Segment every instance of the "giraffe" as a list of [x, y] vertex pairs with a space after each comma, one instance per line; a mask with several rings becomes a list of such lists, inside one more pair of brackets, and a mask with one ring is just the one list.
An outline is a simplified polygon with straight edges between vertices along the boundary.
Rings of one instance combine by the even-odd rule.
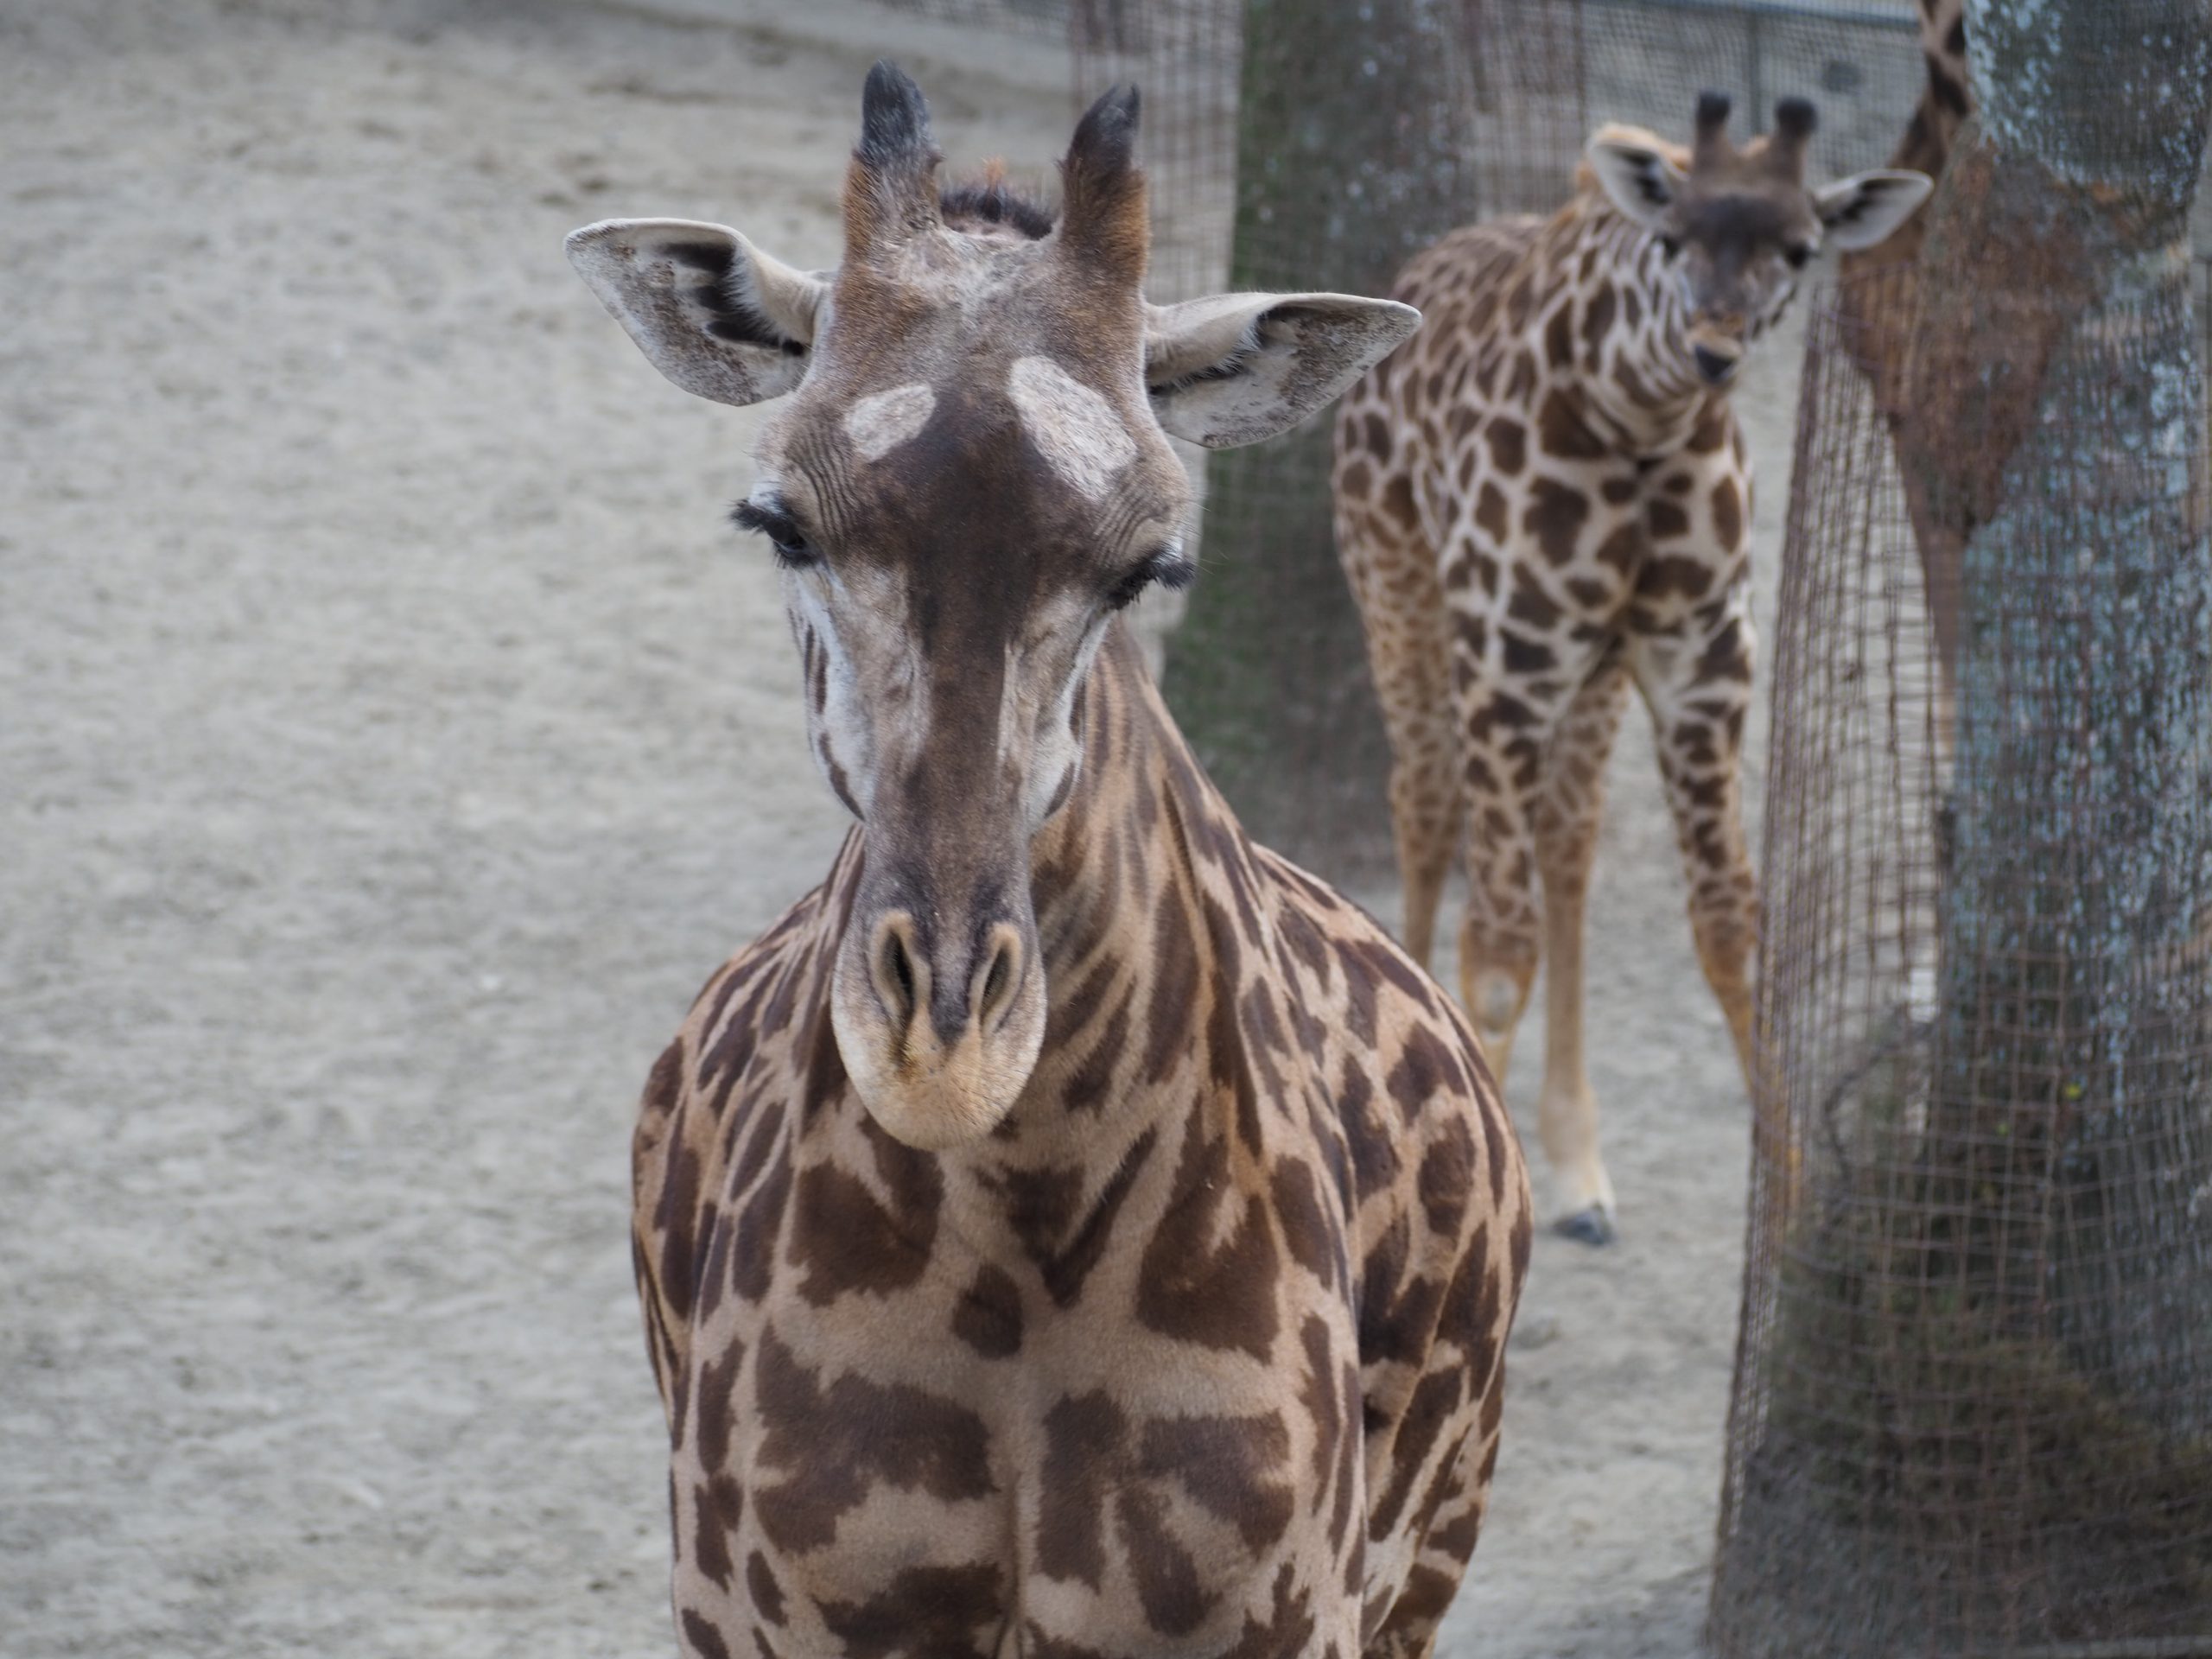
[[1472, 1034], [1447, 999], [1355, 906], [1246, 837], [1183, 743], [1118, 613], [1149, 584], [1185, 582], [1188, 484], [1166, 435], [1214, 447], [1257, 441], [1319, 409], [1417, 324], [1407, 306], [1332, 295], [1237, 295], [1152, 308], [1141, 297], [1148, 236], [1134, 90], [1109, 92], [1074, 130], [1057, 218], [996, 179], [941, 188], [922, 95], [895, 67], [875, 67], [843, 191], [843, 262], [831, 275], [799, 273], [720, 226], [669, 220], [604, 221], [569, 238], [578, 270], [657, 366], [680, 387], [728, 404], [788, 397], [758, 439], [756, 483], [734, 516], [772, 543], [804, 678], [810, 744], [830, 787], [856, 820], [825, 880], [710, 977], [645, 1084], [633, 1141], [633, 1248], [649, 1351], [669, 1425], [674, 1615], [690, 1656], [1426, 1656], [1477, 1539], [1498, 1445], [1504, 1344], [1527, 1267], [1533, 1213], [1519, 1148]]
[[1563, 1199], [1560, 1230], [1599, 1244], [1615, 1234], [1616, 1197], [1602, 1161], [1582, 1046], [1582, 928], [1610, 747], [1632, 685], [1653, 717], [1702, 967], [1725, 1014], [1748, 1082], [1754, 1077], [1751, 987], [1758, 901], [1740, 820], [1738, 760], [1751, 681], [1748, 459], [1726, 393], [1747, 349], [1779, 316], [1819, 245], [1872, 246], [1927, 194], [1924, 175], [1885, 169], [1811, 190], [1802, 176], [1815, 113], [1802, 99], [1780, 105], [1774, 134], [1738, 149], [1727, 137], [1728, 99], [1709, 92], [1699, 99], [1694, 152], [1617, 124], [1593, 135], [1572, 200], [1551, 218], [1516, 217], [1452, 232], [1408, 264], [1393, 296], [1425, 309], [1424, 328], [1347, 394], [1337, 419], [1332, 478], [1339, 551], [1360, 610], [1394, 759], [1389, 786], [1409, 955], [1426, 963], [1443, 884], [1463, 825], [1471, 893], [1459, 941], [1461, 997], [1500, 1078], [1541, 958], [1548, 961], [1540, 1135]]
[[[1868, 377], [1876, 403], [1894, 436], [1905, 442], [1915, 404], [1910, 385], [1911, 345], [1918, 310], [1919, 269], [1927, 229], [1926, 216], [1914, 213], [1878, 250], [1850, 251], [1839, 262], [1839, 305], [1847, 323], [1844, 339]], [[1966, 0], [1918, 0], [1919, 34], [1925, 79], [1921, 98], [1890, 162], [1940, 180], [1947, 168], [1959, 132], [1975, 108], [1967, 53]], [[1950, 680], [1957, 640], [1961, 542], [1926, 499], [1924, 477], [1909, 465], [1900, 474], [1923, 561], [1927, 601], [1938, 663], [1939, 730], [1948, 734]]]
[[[1919, 35], [1925, 79], [1922, 96], [1891, 158], [1891, 168], [1918, 171], [1935, 180], [1946, 168], [1959, 130], [1975, 109], [1967, 57], [1965, 0], [1917, 0]], [[1894, 232], [1895, 238], [1875, 262], [1863, 251], [1846, 254], [1839, 263], [1845, 275], [1872, 264], [1904, 264], [1916, 262], [1923, 238], [1923, 226], [1909, 219]]]

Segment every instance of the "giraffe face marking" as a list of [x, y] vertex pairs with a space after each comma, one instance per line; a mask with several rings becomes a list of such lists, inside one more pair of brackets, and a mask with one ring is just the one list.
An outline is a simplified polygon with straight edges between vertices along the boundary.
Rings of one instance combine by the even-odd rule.
[[865, 396], [851, 405], [843, 416], [842, 425], [853, 447], [864, 461], [876, 461], [918, 434], [927, 423], [937, 403], [934, 389], [926, 383], [916, 383]]
[[1007, 388], [1028, 437], [1050, 467], [1085, 500], [1103, 500], [1117, 476], [1135, 459], [1138, 447], [1125, 422], [1103, 395], [1074, 378], [1047, 357], [1022, 357], [1011, 365]]
[[[1185, 497], [1183, 474], [1155, 429], [1149, 451], [1104, 393], [1031, 353], [994, 365], [989, 338], [960, 337], [945, 355], [977, 363], [967, 376], [935, 359], [932, 374], [848, 400], [819, 372], [761, 438], [762, 480], [740, 517], [775, 540], [806, 683], [810, 740], [831, 789], [865, 825], [868, 874], [842, 952], [832, 1004], [841, 1051], [862, 1098], [892, 1134], [917, 1146], [943, 1147], [988, 1132], [1019, 1094], [1042, 1037], [1045, 995], [1029, 894], [1028, 842], [1077, 785], [1084, 686], [1116, 610], [1151, 580], [1179, 581], [1190, 567], [1175, 534]], [[847, 311], [830, 327], [823, 353], [834, 364]], [[1130, 401], [1144, 414], [1131, 328]]]
[[1676, 207], [1661, 247], [1682, 296], [1689, 322], [1687, 341], [1693, 361], [1707, 384], [1724, 386], [1732, 379], [1750, 346], [1783, 315], [1797, 289], [1797, 272], [1819, 251], [1820, 229], [1804, 192], [1797, 189], [1795, 200], [1767, 192], [1723, 191], [1699, 197]]
[[[918, 1147], [949, 1147], [988, 1133], [1020, 1093], [1042, 1039], [1046, 993], [1030, 893], [1029, 842], [1077, 787], [1084, 685], [1116, 613], [1152, 580], [1179, 581], [1190, 568], [1177, 543], [1189, 486], [1147, 397], [1147, 316], [1139, 294], [1142, 193], [1131, 168], [1117, 203], [1088, 206], [1078, 185], [1054, 235], [963, 221], [954, 199], [919, 188], [893, 164], [863, 159], [848, 188], [846, 259], [817, 316], [807, 372], [755, 446], [760, 480], [737, 517], [775, 543], [805, 683], [810, 741], [833, 791], [862, 823], [867, 870], [841, 945], [830, 1003], [838, 1047], [857, 1092], [884, 1129]], [[1085, 239], [1084, 212], [1127, 216], [1103, 247]]]

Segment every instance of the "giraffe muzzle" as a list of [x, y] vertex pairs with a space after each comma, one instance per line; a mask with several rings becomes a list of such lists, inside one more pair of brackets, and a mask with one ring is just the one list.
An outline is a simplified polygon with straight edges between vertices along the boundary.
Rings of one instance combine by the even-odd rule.
[[935, 1151], [976, 1139], [995, 1128], [1016, 1101], [1033, 1069], [1042, 1037], [1045, 995], [1028, 917], [997, 916], [969, 925], [936, 908], [895, 906], [874, 912], [859, 906], [842, 951], [832, 997], [833, 1024], [845, 1066], [863, 1103], [887, 1131], [908, 1145]]
[[1730, 385], [1743, 364], [1746, 350], [1740, 318], [1732, 316], [1720, 319], [1702, 318], [1690, 333], [1691, 355], [1700, 378], [1709, 385], [1717, 388]]
[[1731, 355], [1724, 354], [1703, 345], [1694, 346], [1694, 357], [1700, 374], [1708, 385], [1717, 387], [1727, 385], [1734, 377], [1741, 363], [1740, 354]]
[[885, 1016], [911, 1049], [921, 1044], [917, 1025], [925, 1020], [938, 1046], [955, 1047], [971, 1029], [988, 1039], [1005, 1022], [1020, 985], [1026, 955], [1019, 931], [1006, 921], [991, 924], [965, 962], [945, 964], [950, 970], [940, 976], [922, 945], [915, 918], [909, 912], [887, 912], [877, 919], [868, 958], [871, 983]]

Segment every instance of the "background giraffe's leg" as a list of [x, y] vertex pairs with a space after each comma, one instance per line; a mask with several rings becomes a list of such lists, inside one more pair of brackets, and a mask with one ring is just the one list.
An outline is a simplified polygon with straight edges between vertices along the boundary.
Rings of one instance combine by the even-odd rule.
[[1463, 806], [1448, 674], [1447, 625], [1434, 551], [1420, 527], [1402, 474], [1382, 474], [1364, 451], [1344, 452], [1341, 437], [1335, 490], [1337, 545], [1363, 620], [1372, 677], [1392, 752], [1389, 802], [1403, 894], [1402, 939], [1409, 955], [1425, 969], [1431, 965], [1434, 919], [1459, 834]]
[[1680, 631], [1639, 638], [1631, 649], [1631, 667], [1654, 719], [1658, 755], [1689, 893], [1689, 909], [1701, 965], [1727, 1020], [1748, 1090], [1760, 1098], [1753, 1021], [1753, 982], [1759, 927], [1758, 894], [1741, 820], [1740, 750], [1751, 693], [1753, 640], [1745, 589], [1739, 587]]
[[1583, 947], [1586, 899], [1602, 820], [1605, 769], [1626, 701], [1629, 680], [1624, 656], [1617, 647], [1585, 681], [1554, 738], [1535, 819], [1545, 922], [1544, 974], [1546, 992], [1545, 1067], [1539, 1106], [1539, 1134], [1563, 1205], [1556, 1230], [1591, 1243], [1604, 1244], [1614, 1236], [1615, 1199], [1599, 1150], [1595, 1103], [1585, 1066]]
[[1536, 810], [1553, 737], [1590, 664], [1560, 662], [1548, 645], [1541, 671], [1508, 674], [1497, 658], [1503, 657], [1499, 620], [1471, 608], [1456, 613], [1452, 642], [1453, 677], [1465, 722], [1463, 777], [1467, 803], [1466, 845], [1469, 896], [1459, 938], [1459, 977], [1463, 1002], [1501, 1084], [1509, 1067], [1513, 1033], [1525, 1008], [1541, 957], [1541, 912], [1536, 883]]

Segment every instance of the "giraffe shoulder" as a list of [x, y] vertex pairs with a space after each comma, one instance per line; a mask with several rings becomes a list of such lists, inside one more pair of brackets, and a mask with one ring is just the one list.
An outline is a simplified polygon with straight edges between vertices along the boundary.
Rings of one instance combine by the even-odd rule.
[[1328, 950], [1341, 977], [1336, 1014], [1343, 1040], [1342, 1060], [1332, 1081], [1360, 1200], [1388, 1193], [1379, 1206], [1369, 1207], [1368, 1230], [1387, 1229], [1401, 1215], [1435, 1247], [1456, 1252], [1487, 1217], [1526, 1230], [1529, 1205], [1525, 1160], [1500, 1091], [1474, 1033], [1449, 994], [1410, 957], [1370, 914], [1331, 891], [1335, 907], [1327, 915]]
[[1432, 1109], [1457, 1109], [1450, 1103], [1497, 1095], [1476, 1039], [1444, 988], [1414, 962], [1369, 912], [1325, 881], [1269, 849], [1255, 848], [1255, 864], [1276, 891], [1274, 931], [1285, 944], [1286, 972], [1295, 972], [1292, 988], [1327, 1014], [1339, 1036], [1345, 1063], [1390, 1097], [1402, 1122], [1411, 1125]]
[[1479, 289], [1495, 283], [1529, 257], [1541, 239], [1548, 221], [1536, 215], [1514, 215], [1484, 221], [1450, 231], [1408, 262], [1393, 295], [1427, 308], [1452, 296]]

